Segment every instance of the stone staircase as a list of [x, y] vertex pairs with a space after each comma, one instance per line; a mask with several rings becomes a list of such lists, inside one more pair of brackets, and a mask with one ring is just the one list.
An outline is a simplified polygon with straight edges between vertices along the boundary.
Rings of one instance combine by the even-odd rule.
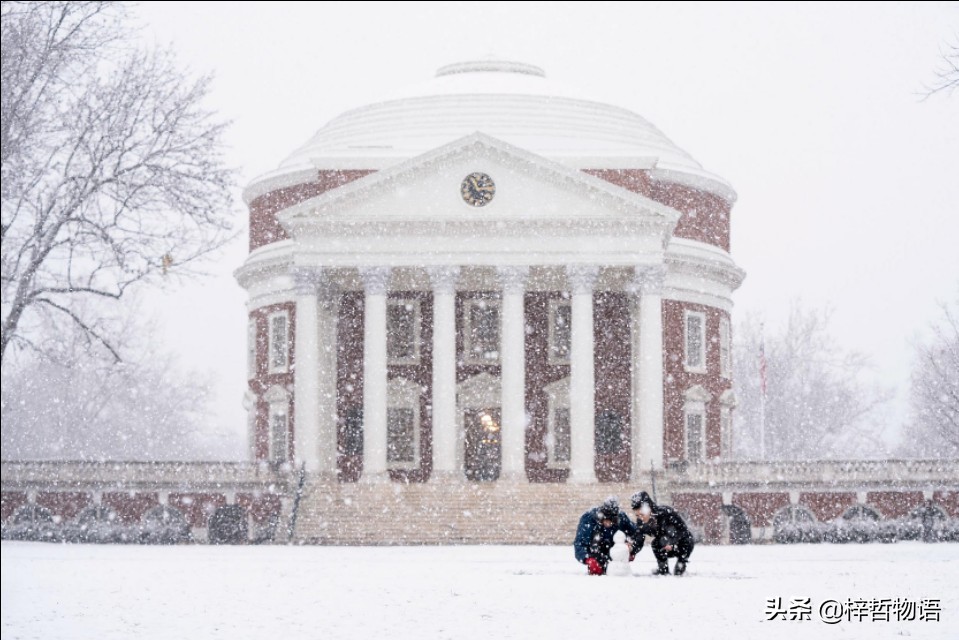
[[306, 482], [300, 503], [294, 535], [295, 542], [311, 544], [348, 545], [466, 544], [571, 544], [579, 518], [585, 510], [597, 505], [610, 495], [617, 496], [628, 513], [628, 498], [635, 489], [625, 484], [580, 485], [552, 483], [500, 482], [480, 483], [458, 481], [405, 484], [395, 483], [338, 483], [311, 479]]

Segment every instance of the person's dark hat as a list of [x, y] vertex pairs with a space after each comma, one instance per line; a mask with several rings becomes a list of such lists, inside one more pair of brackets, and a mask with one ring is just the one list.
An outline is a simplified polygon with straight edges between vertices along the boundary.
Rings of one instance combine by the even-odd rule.
[[619, 516], [620, 510], [618, 499], [614, 497], [609, 497], [597, 508], [597, 515], [599, 519], [608, 519], [613, 521], [617, 521]]
[[632, 509], [639, 509], [645, 504], [651, 509], [656, 505], [647, 492], [643, 491], [639, 491], [631, 496], [631, 505]]

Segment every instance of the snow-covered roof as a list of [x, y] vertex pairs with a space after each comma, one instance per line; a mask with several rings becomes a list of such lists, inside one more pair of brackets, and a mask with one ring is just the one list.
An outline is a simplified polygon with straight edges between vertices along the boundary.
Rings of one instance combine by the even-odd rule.
[[280, 164], [279, 169], [257, 179], [253, 184], [280, 181], [282, 177], [308, 169], [382, 169], [478, 131], [529, 151], [576, 168], [646, 168], [695, 177], [717, 190], [731, 189], [723, 179], [706, 171], [694, 158], [674, 144], [653, 124], [629, 110], [585, 98], [548, 80], [544, 71], [534, 65], [505, 61], [480, 61], [453, 64], [440, 68], [434, 78], [375, 103], [347, 111], [322, 127], [315, 135]]

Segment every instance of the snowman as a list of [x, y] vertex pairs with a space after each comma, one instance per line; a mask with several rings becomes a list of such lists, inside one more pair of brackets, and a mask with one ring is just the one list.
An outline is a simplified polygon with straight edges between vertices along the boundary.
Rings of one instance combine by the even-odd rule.
[[629, 561], [630, 550], [626, 543], [626, 538], [625, 533], [621, 531], [617, 531], [614, 536], [614, 543], [610, 550], [610, 562], [607, 568], [607, 575], [614, 576], [633, 576]]

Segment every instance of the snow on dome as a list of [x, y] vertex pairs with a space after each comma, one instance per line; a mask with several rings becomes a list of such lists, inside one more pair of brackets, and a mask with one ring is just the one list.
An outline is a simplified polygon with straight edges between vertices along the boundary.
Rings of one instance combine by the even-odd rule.
[[469, 73], [483, 71], [494, 72], [518, 73], [545, 77], [545, 71], [541, 68], [534, 65], [519, 62], [500, 60], [489, 60], [487, 61], [471, 61], [451, 64], [440, 68], [436, 73], [436, 77], [440, 77], [460, 73]]
[[686, 176], [722, 190], [731, 188], [723, 179], [704, 170], [694, 158], [670, 141], [658, 128], [637, 114], [623, 108], [583, 98], [581, 92], [571, 91], [548, 80], [544, 70], [531, 64], [503, 60], [465, 61], [440, 67], [434, 78], [377, 102], [345, 112], [327, 123], [307, 142], [281, 163], [279, 169], [254, 181], [258, 184], [309, 169], [383, 169], [478, 131], [552, 160], [580, 169], [635, 168], [663, 170], [674, 176]]

